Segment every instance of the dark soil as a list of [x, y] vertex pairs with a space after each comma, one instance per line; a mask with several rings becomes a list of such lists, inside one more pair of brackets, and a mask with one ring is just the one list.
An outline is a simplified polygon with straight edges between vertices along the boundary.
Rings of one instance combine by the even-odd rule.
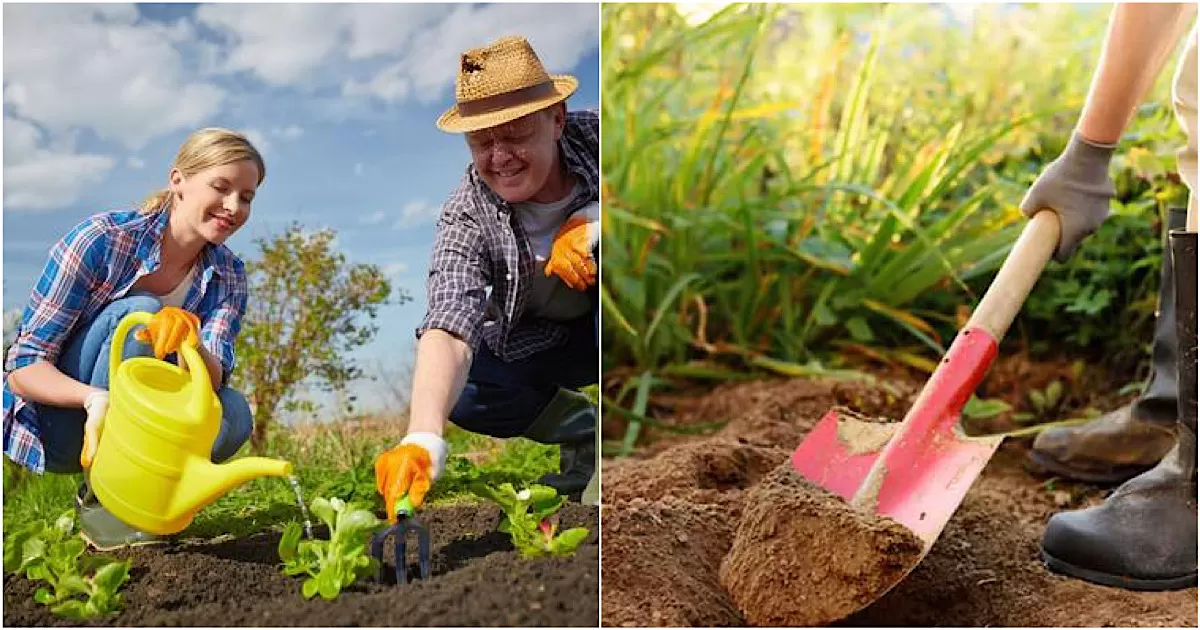
[[[583, 525], [590, 529], [589, 537], [573, 557], [526, 560], [520, 558], [506, 535], [495, 531], [501, 515], [497, 505], [478, 505], [432, 508], [421, 513], [431, 533], [431, 579], [400, 586], [368, 580], [354, 584], [334, 601], [304, 600], [300, 592], [303, 577], [287, 577], [280, 572], [277, 551], [280, 533], [271, 532], [240, 539], [205, 543], [183, 543], [126, 550], [112, 555], [133, 559], [131, 577], [124, 587], [124, 611], [102, 625], [136, 626], [595, 626], [599, 617], [598, 597], [599, 583], [598, 511], [594, 508], [571, 503], [561, 511], [563, 528]], [[4, 626], [78, 625], [58, 618], [31, 598], [36, 587], [24, 578], [9, 576], [4, 581]], [[385, 558], [389, 575], [395, 559], [388, 553]]]
[[[806, 433], [832, 405], [846, 405], [868, 417], [902, 417], [920, 383], [904, 385], [899, 396], [862, 386], [803, 380], [776, 380], [721, 387], [707, 396], [673, 403], [684, 414], [676, 423], [730, 421], [713, 436], [682, 438], [652, 448], [646, 458], [604, 462], [603, 492], [604, 582], [602, 610], [604, 626], [739, 626], [758, 622], [804, 624], [803, 618], [783, 616], [810, 612], [801, 601], [817, 587], [800, 577], [822, 569], [800, 557], [802, 547], [824, 539], [843, 551], [850, 543], [843, 521], [819, 534], [780, 518], [770, 501], [802, 501], [771, 471], [784, 463]], [[1028, 440], [1008, 440], [997, 452], [933, 547], [912, 573], [872, 605], [836, 623], [849, 626], [1197, 626], [1197, 588], [1153, 594], [1100, 586], [1050, 573], [1040, 560], [1038, 543], [1045, 523], [1054, 512], [1099, 504], [1107, 489], [1036, 476], [1026, 467]], [[764, 584], [753, 602], [737, 578], [757, 574]], [[754, 549], [746, 545], [756, 539], [775, 541], [771, 549]], [[895, 548], [896, 560], [909, 553], [902, 539]], [[722, 561], [728, 584], [735, 596], [721, 586]]]
[[749, 623], [762, 626], [803, 626], [824, 625], [857, 611], [898, 582], [918, 562], [923, 548], [921, 540], [901, 524], [851, 507], [839, 497], [811, 483], [793, 472], [789, 462], [785, 462], [747, 493], [742, 517], [720, 571], [720, 581]]

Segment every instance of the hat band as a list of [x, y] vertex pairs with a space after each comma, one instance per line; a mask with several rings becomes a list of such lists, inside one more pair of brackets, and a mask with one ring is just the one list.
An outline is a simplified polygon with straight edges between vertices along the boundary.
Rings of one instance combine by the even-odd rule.
[[524, 88], [487, 97], [458, 103], [458, 110], [461, 116], [474, 116], [522, 105], [543, 98], [556, 95], [552, 81], [547, 81]]

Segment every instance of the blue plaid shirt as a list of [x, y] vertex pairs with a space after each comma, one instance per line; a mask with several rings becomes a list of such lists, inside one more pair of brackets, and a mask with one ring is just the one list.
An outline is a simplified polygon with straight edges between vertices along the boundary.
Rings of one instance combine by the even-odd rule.
[[[466, 341], [474, 353], [483, 340], [499, 358], [508, 361], [518, 360], [564, 343], [568, 335], [568, 327], [558, 322], [526, 315], [525, 307], [536, 265], [528, 239], [511, 206], [487, 186], [472, 164], [443, 207], [439, 218], [427, 284], [428, 310], [417, 332], [418, 337], [430, 328], [445, 330]], [[560, 156], [568, 171], [576, 175], [580, 183], [575, 196], [564, 210], [568, 214], [599, 199], [599, 118], [594, 110], [567, 113], [565, 128], [558, 144]]]
[[[3, 442], [5, 454], [14, 461], [41, 474], [44, 470], [44, 453], [35, 406], [12, 393], [8, 385], [7, 373], [39, 361], [55, 363], [71, 335], [83, 324], [92, 320], [106, 305], [128, 294], [138, 277], [156, 271], [160, 266], [162, 236], [169, 215], [165, 210], [143, 215], [135, 210], [95, 214], [81, 223], [55, 244], [28, 303], [14, 342], [7, 352], [3, 388]], [[205, 246], [200, 257], [200, 273], [195, 274], [183, 306], [202, 321], [201, 344], [222, 362], [226, 380], [235, 365], [234, 344], [247, 304], [247, 282], [243, 264], [226, 246]]]

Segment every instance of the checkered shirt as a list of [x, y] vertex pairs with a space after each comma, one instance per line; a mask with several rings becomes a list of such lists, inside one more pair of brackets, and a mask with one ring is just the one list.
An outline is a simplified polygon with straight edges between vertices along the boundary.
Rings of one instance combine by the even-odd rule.
[[[3, 389], [3, 450], [11, 460], [39, 473], [44, 472], [44, 453], [35, 406], [13, 394], [8, 385], [7, 373], [41, 360], [55, 364], [71, 335], [113, 301], [126, 295], [140, 276], [156, 271], [160, 265], [162, 235], [169, 215], [165, 211], [143, 214], [133, 210], [97, 214], [86, 219], [55, 244], [25, 310], [13, 344], [7, 351]], [[201, 344], [221, 360], [226, 380], [235, 365], [234, 345], [247, 304], [247, 282], [243, 263], [225, 246], [205, 246], [200, 256], [200, 268], [184, 301], [184, 308], [201, 318]]]
[[[428, 310], [417, 332], [417, 337], [432, 328], [442, 329], [466, 341], [475, 352], [482, 340], [502, 360], [514, 361], [563, 344], [567, 338], [567, 327], [560, 323], [528, 315], [524, 311], [535, 267], [529, 241], [511, 206], [486, 185], [472, 164], [443, 207], [439, 218], [427, 284]], [[599, 119], [596, 111], [569, 112], [558, 148], [566, 168], [578, 178], [580, 185], [566, 209], [568, 214], [599, 198]]]

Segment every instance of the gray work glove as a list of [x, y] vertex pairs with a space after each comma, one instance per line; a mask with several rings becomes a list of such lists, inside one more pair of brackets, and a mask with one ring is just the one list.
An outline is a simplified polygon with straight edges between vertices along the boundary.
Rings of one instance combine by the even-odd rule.
[[1109, 165], [1116, 145], [1104, 145], [1090, 142], [1075, 132], [1063, 153], [1042, 172], [1030, 188], [1020, 205], [1021, 211], [1028, 217], [1045, 208], [1053, 209], [1061, 221], [1061, 235], [1054, 257], [1060, 263], [1067, 261], [1081, 241], [1096, 230], [1109, 214], [1109, 204], [1116, 192], [1109, 174]]

